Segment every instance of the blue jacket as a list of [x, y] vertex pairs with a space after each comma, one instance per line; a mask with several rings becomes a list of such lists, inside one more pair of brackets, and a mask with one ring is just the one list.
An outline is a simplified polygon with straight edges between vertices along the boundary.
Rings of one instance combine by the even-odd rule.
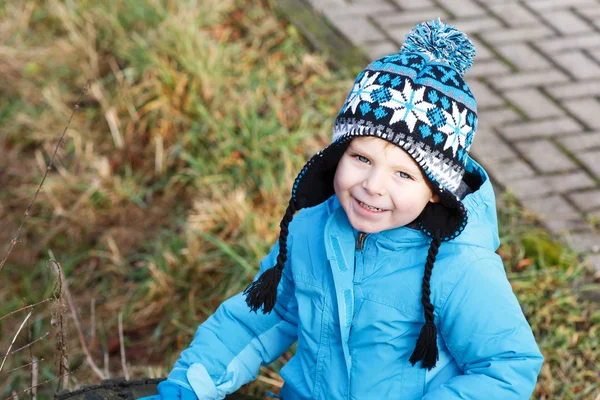
[[[421, 287], [429, 239], [418, 230], [404, 227], [367, 235], [362, 248], [357, 247], [357, 236], [335, 196], [321, 205], [300, 211], [291, 222], [288, 240], [288, 259], [278, 291], [277, 305], [271, 314], [251, 313], [242, 294], [229, 298], [199, 327], [190, 347], [183, 351], [168, 380], [196, 392], [200, 399], [220, 399], [256, 378], [260, 366], [272, 363], [297, 340], [296, 354], [280, 372], [285, 382], [280, 394], [284, 400], [311, 399], [424, 399], [428, 400], [473, 399], [528, 399], [532, 394], [543, 360], [531, 330], [507, 279], [501, 259], [495, 252], [499, 245], [494, 192], [485, 171], [470, 158], [466, 170], [480, 174], [484, 184], [462, 200], [469, 212], [469, 224], [458, 238], [441, 244], [431, 279], [431, 295], [438, 335], [439, 361], [431, 371], [409, 364], [409, 359], [424, 321], [421, 299]], [[274, 265], [279, 250], [277, 244], [261, 263], [261, 272]]]

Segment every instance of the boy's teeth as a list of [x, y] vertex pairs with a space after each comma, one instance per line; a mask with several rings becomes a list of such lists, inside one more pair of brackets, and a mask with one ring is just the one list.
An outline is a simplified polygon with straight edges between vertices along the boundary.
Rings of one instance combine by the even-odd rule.
[[382, 209], [368, 205], [368, 204], [361, 202], [360, 201], [361, 206], [362, 206], [370, 210], [377, 211], [383, 211]]

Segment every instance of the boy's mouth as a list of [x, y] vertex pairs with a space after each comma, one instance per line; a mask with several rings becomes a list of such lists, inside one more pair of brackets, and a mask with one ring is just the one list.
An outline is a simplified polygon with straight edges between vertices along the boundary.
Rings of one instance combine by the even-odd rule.
[[372, 206], [361, 201], [357, 199], [356, 200], [360, 206], [372, 212], [380, 212], [389, 211], [387, 210]]

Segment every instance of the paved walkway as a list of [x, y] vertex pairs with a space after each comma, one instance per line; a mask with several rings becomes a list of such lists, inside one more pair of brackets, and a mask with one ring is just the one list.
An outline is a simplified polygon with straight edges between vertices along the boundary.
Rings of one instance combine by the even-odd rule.
[[479, 112], [478, 133], [472, 149], [473, 156], [484, 165], [497, 184], [514, 192], [521, 203], [538, 215], [550, 231], [561, 236], [575, 249], [585, 253], [600, 275], [600, 235], [593, 225], [600, 221], [600, 0], [300, 0], [321, 15], [352, 44], [361, 48], [370, 60], [399, 50], [407, 33], [418, 23], [438, 17], [469, 35], [477, 48], [474, 66], [465, 77], [477, 100]]

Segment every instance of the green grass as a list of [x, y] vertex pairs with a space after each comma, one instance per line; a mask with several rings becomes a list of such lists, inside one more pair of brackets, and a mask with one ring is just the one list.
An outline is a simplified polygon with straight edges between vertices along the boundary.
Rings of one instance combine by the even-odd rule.
[[[0, 250], [4, 253], [39, 182], [73, 106], [89, 78], [94, 82], [69, 128], [66, 141], [25, 226], [23, 236], [0, 275], [0, 316], [53, 295], [54, 276], [45, 264], [52, 254], [62, 264], [77, 305], [93, 359], [102, 369], [106, 353], [111, 376], [122, 375], [116, 315], [123, 311], [128, 363], [133, 377], [166, 375], [180, 351], [188, 345], [197, 327], [224, 299], [244, 289], [275, 239], [294, 178], [309, 157], [329, 142], [332, 122], [354, 77], [328, 67], [324, 58], [309, 49], [295, 28], [276, 18], [267, 4], [237, 0], [205, 1], [191, 9], [182, 2], [152, 0], [50, 1], [0, 2], [0, 55], [0, 103], [0, 229]], [[512, 283], [547, 359], [536, 390], [536, 398], [589, 398], [600, 390], [600, 378], [593, 372], [598, 353], [599, 314], [592, 305], [576, 297], [571, 287], [592, 278], [574, 255], [547, 236], [511, 201], [501, 212], [502, 254]], [[48, 338], [32, 346], [32, 354], [42, 359], [39, 381], [56, 376], [56, 365], [50, 307], [46, 304], [35, 308], [31, 323], [32, 338], [51, 332]], [[27, 350], [10, 356], [0, 378], [0, 397], [28, 387], [28, 369], [2, 374], [28, 362]], [[73, 387], [99, 381], [84, 361], [75, 329], [70, 327], [69, 349]], [[0, 353], [4, 352], [25, 315], [23, 311], [0, 321]], [[260, 374], [272, 379], [290, 352]], [[243, 390], [261, 392], [270, 384], [258, 381]], [[44, 385], [46, 395], [56, 385]], [[17, 345], [28, 342], [22, 335]]]

